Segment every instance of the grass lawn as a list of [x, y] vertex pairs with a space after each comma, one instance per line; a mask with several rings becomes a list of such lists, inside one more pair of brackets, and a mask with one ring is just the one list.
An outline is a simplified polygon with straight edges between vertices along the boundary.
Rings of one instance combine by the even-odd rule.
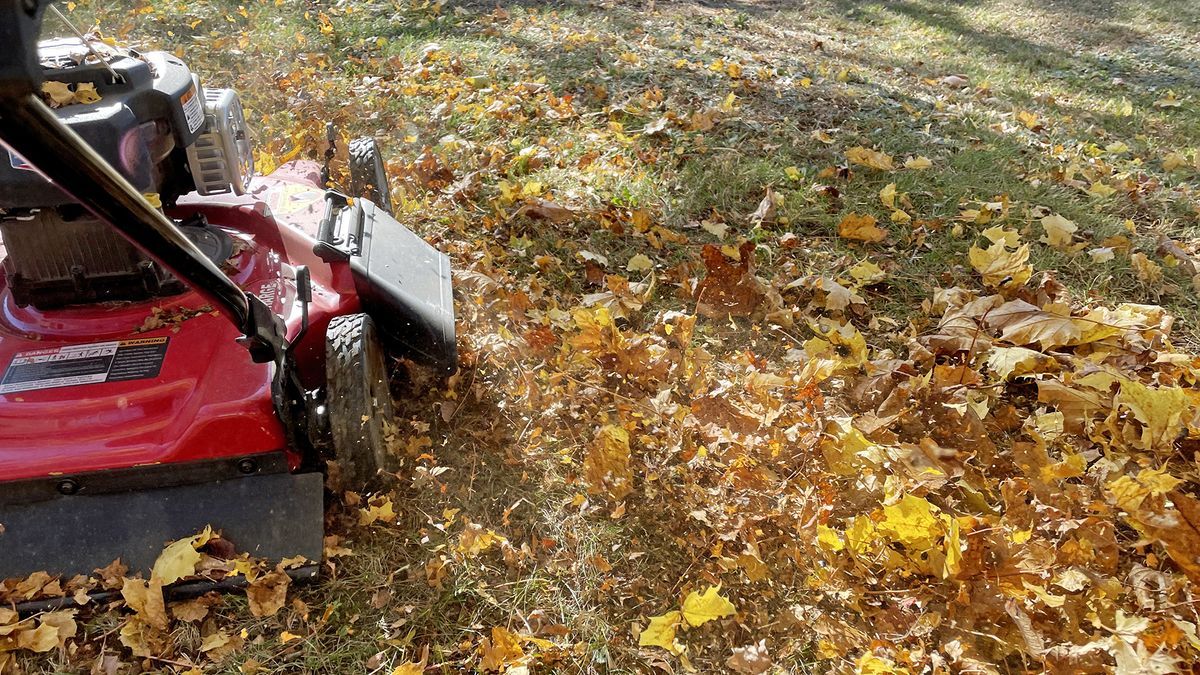
[[[385, 495], [348, 495], [329, 509], [329, 530], [340, 537], [320, 583], [294, 591], [278, 615], [253, 620], [242, 597], [224, 597], [201, 622], [174, 621], [168, 651], [134, 656], [117, 638], [124, 609], [84, 613], [71, 648], [19, 659], [26, 672], [239, 672], [243, 673], [664, 672], [1186, 672], [1200, 651], [1193, 587], [1200, 534], [1177, 532], [1196, 484], [1200, 278], [1191, 258], [1200, 246], [1200, 3], [1164, 0], [853, 1], [417, 2], [75, 0], [71, 17], [138, 46], [175, 50], [207, 83], [238, 88], [256, 130], [259, 168], [323, 153], [324, 123], [333, 119], [346, 137], [373, 133], [387, 149], [398, 218], [452, 255], [464, 367], [445, 385], [398, 382], [404, 474]], [[1019, 299], [1062, 325], [1047, 334], [995, 318]], [[398, 515], [368, 522], [363, 509], [387, 502]], [[847, 219], [875, 221], [866, 236], [848, 236]], [[733, 605], [699, 603], [698, 599], [712, 586]], [[222, 631], [238, 649], [203, 649]], [[950, 324], [956, 312], [970, 320], [970, 338]], [[1085, 404], [1053, 394], [1084, 387]], [[1115, 328], [1098, 337], [1078, 321]], [[721, 302], [751, 296], [744, 312]]]

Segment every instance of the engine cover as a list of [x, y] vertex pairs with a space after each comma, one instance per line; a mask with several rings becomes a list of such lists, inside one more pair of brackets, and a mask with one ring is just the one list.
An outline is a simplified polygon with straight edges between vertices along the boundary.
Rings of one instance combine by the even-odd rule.
[[[201, 93], [188, 67], [175, 56], [165, 52], [140, 53], [109, 48], [108, 63], [118, 77], [117, 82], [102, 64], [87, 62], [80, 54], [88, 51], [78, 38], [60, 38], [39, 42], [39, 59], [44, 66], [46, 80], [74, 86], [84, 83], [94, 84], [101, 100], [89, 104], [75, 103], [55, 110], [61, 120], [90, 145], [141, 192], [160, 192], [165, 203], [193, 189], [185, 151], [204, 132], [205, 114]], [[46, 180], [21, 158], [9, 152], [0, 155], [0, 208], [27, 208], [57, 206], [75, 201]]]

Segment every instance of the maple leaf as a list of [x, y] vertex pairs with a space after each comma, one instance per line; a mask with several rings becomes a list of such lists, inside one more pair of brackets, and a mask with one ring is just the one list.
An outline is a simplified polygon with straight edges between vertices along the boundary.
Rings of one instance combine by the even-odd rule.
[[727, 318], [731, 316], [751, 316], [766, 301], [766, 289], [753, 275], [753, 258], [755, 243], [747, 241], [738, 248], [738, 263], [731, 263], [719, 247], [710, 244], [703, 247], [701, 254], [707, 273], [697, 286], [695, 293], [698, 314], [712, 318]]
[[201, 556], [197, 549], [209, 542], [213, 535], [211, 527], [206, 527], [204, 531], [196, 535], [175, 541], [165, 548], [156, 560], [152, 569], [152, 578], [158, 578], [164, 586], [195, 574], [196, 564], [200, 562]]
[[681, 612], [677, 610], [668, 612], [666, 614], [650, 618], [649, 625], [638, 635], [639, 646], [653, 646], [660, 647], [677, 656], [684, 652], [684, 647], [676, 641], [677, 630], [683, 621]]
[[914, 551], [925, 551], [934, 547], [936, 543], [945, 533], [943, 522], [934, 512], [935, 507], [925, 499], [907, 494], [896, 503], [883, 508], [883, 519], [876, 523], [876, 529], [882, 534], [889, 536]]
[[1057, 361], [1052, 357], [1037, 351], [1021, 347], [994, 347], [988, 356], [987, 363], [989, 368], [997, 374], [1000, 379], [1006, 380], [1033, 373], [1050, 372], [1057, 369]]
[[153, 578], [149, 582], [139, 579], [130, 579], [126, 578], [121, 588], [121, 594], [129, 608], [134, 610], [140, 618], [149, 626], [157, 630], [166, 631], [169, 625], [162, 589], [161, 581]]
[[628, 431], [617, 425], [606, 425], [598, 430], [590, 450], [584, 458], [584, 473], [588, 483], [589, 492], [593, 494], [607, 494], [614, 499], [622, 499], [633, 490], [633, 476], [630, 464], [631, 456]]
[[1130, 264], [1138, 280], [1147, 285], [1153, 285], [1161, 283], [1163, 276], [1162, 268], [1143, 253], [1139, 252], [1135, 252], [1130, 257]]
[[852, 163], [861, 165], [878, 170], [889, 171], [894, 170], [894, 166], [892, 157], [880, 151], [872, 150], [859, 145], [846, 150], [847, 159]]
[[932, 167], [932, 161], [926, 157], [922, 156], [915, 157], [909, 157], [904, 163], [905, 167], [911, 170], [924, 170]]
[[726, 665], [735, 672], [745, 675], [759, 675], [772, 669], [773, 663], [767, 651], [766, 639], [762, 639], [758, 643], [734, 648], [731, 655], [726, 661]]
[[893, 182], [885, 186], [879, 193], [879, 199], [883, 205], [889, 208], [894, 208], [897, 193], [896, 184]]
[[683, 619], [691, 626], [699, 626], [710, 621], [735, 614], [736, 610], [734, 605], [726, 598], [719, 594], [720, 586], [711, 586], [703, 593], [692, 592], [685, 598], [681, 608]]
[[647, 256], [643, 254], [638, 254], [629, 259], [626, 269], [631, 272], [644, 272], [654, 269], [654, 262]]
[[1140, 447], [1146, 450], [1159, 449], [1168, 450], [1183, 428], [1182, 416], [1191, 406], [1191, 399], [1181, 387], [1150, 388], [1140, 382], [1128, 380], [1121, 383], [1120, 390], [1115, 400], [1115, 405], [1126, 407], [1142, 425], [1142, 432], [1140, 438]]
[[245, 589], [251, 614], [256, 617], [274, 616], [285, 604], [287, 592], [290, 582], [290, 577], [284, 572], [276, 570], [258, 578]]
[[422, 675], [427, 665], [430, 651], [428, 645], [422, 647], [419, 660], [401, 664], [393, 668], [389, 675]]
[[1070, 344], [1083, 334], [1079, 326], [1071, 317], [1048, 312], [1022, 300], [1012, 300], [990, 311], [986, 316], [986, 321], [989, 326], [1002, 330], [1001, 339], [1019, 345], [1038, 343], [1045, 349]]
[[878, 243], [884, 241], [887, 237], [887, 231], [876, 226], [876, 220], [873, 216], [850, 213], [839, 222], [838, 233], [842, 238], [871, 243]]
[[1033, 270], [1028, 261], [1030, 250], [1028, 244], [1024, 244], [1011, 251], [1006, 246], [1004, 242], [996, 242], [985, 250], [973, 245], [968, 252], [969, 260], [974, 269], [982, 275], [984, 283], [993, 287], [1015, 288], [1023, 285], [1031, 278]]
[[499, 671], [525, 658], [525, 654], [522, 648], [520, 636], [513, 633], [502, 627], [496, 626], [491, 629], [490, 639], [484, 637], [479, 647], [481, 657], [480, 668], [489, 671]]
[[1040, 222], [1046, 234], [1040, 241], [1047, 244], [1056, 249], [1065, 250], [1072, 244], [1072, 236], [1079, 229], [1073, 222], [1057, 214], [1044, 216]]

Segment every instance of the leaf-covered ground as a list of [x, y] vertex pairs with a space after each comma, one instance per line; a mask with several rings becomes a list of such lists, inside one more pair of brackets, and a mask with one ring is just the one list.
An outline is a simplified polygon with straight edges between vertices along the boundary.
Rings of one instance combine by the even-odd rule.
[[1200, 163], [1200, 6], [1187, 1], [774, 1], [475, 3], [298, 1], [108, 3], [76, 0], [71, 15], [125, 41], [177, 50], [209, 83], [239, 88], [257, 126], [260, 168], [322, 153], [325, 120], [384, 141], [399, 217], [453, 257], [463, 368], [446, 386], [398, 377], [405, 469], [384, 495], [347, 495], [329, 511], [328, 561], [316, 586], [211, 599], [165, 610], [151, 602], [155, 582], [128, 582], [127, 602], [15, 625], [0, 608], [0, 663], [31, 672], [345, 673], [532, 672], [1191, 673], [1199, 656], [1200, 551], [1197, 261]]

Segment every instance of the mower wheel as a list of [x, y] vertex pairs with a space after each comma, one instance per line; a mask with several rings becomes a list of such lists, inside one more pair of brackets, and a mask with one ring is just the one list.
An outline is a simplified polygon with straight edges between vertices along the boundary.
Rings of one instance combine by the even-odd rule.
[[370, 487], [380, 471], [389, 472], [397, 468], [397, 459], [388, 452], [387, 435], [396, 433], [397, 428], [384, 351], [371, 318], [365, 314], [354, 314], [331, 319], [326, 332], [326, 360], [327, 391], [326, 402], [334, 452], [342, 472], [344, 486], [349, 489], [360, 490]]
[[375, 139], [368, 137], [361, 137], [351, 141], [349, 145], [350, 185], [351, 196], [366, 198], [391, 215], [392, 208], [388, 178], [380, 149]]

